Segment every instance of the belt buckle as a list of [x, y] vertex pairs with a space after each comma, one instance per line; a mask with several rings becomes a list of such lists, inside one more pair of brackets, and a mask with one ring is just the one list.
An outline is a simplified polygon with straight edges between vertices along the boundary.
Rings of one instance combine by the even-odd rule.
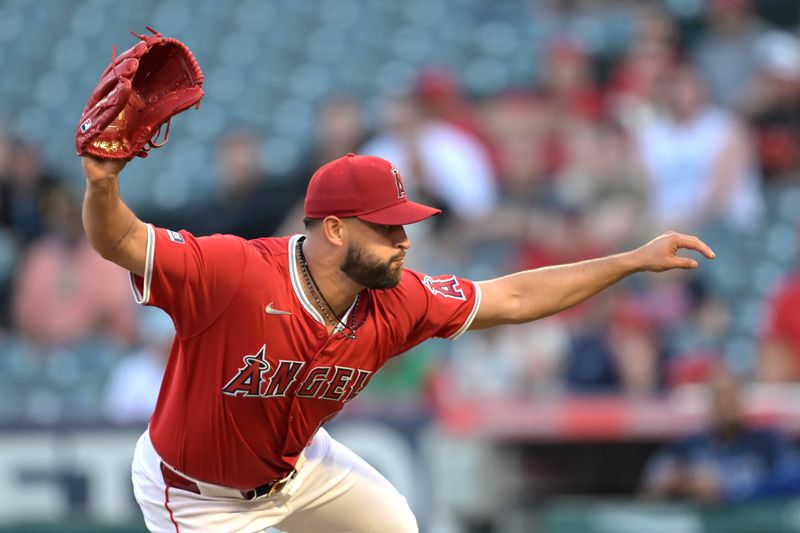
[[293, 469], [291, 472], [282, 478], [276, 480], [267, 486], [270, 487], [263, 493], [259, 494], [258, 489], [251, 489], [253, 496], [247, 499], [253, 500], [262, 497], [270, 497], [281, 491], [292, 478], [296, 475], [297, 471]]
[[283, 489], [287, 484], [290, 481], [294, 478], [297, 473], [297, 469], [293, 469], [292, 471], [282, 478], [274, 482], [267, 493], [267, 497], [271, 496]]
[[280, 490], [285, 485], [284, 480], [278, 480], [272, 484], [271, 485], [269, 489], [266, 493], [265, 496], [267, 497], [271, 497], [272, 496]]

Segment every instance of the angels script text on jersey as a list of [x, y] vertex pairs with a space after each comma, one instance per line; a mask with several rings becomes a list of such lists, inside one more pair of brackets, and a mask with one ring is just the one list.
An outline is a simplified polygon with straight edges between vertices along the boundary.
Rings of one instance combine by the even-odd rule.
[[[300, 381], [301, 371], [306, 365], [305, 361], [279, 359], [273, 370], [270, 361], [266, 360], [266, 344], [256, 354], [243, 356], [244, 364], [237, 373], [222, 389], [223, 394], [231, 396], [256, 397], [260, 398], [283, 397], [292, 394], [304, 398], [315, 398], [340, 402], [347, 402], [363, 390], [373, 372], [344, 366], [320, 366], [309, 368]], [[296, 387], [292, 386], [297, 382], [301, 383]]]

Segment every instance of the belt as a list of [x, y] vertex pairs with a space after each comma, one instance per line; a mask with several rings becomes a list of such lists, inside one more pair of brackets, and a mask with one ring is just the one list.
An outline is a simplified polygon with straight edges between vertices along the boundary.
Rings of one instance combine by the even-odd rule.
[[[261, 486], [246, 490], [238, 491], [245, 500], [253, 500], [262, 496], [271, 496], [281, 491], [286, 485], [290, 481], [295, 477], [298, 470], [294, 469], [285, 476], [274, 480]], [[202, 494], [198, 483], [185, 477], [162, 462], [161, 461], [160, 467], [164, 481], [168, 487], [176, 488], [198, 494]]]

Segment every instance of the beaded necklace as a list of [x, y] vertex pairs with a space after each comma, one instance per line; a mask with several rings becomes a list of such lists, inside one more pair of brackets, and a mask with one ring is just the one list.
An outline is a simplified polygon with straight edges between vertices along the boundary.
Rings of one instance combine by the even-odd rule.
[[318, 286], [310, 270], [302, 249], [303, 238], [297, 241], [296, 249], [298, 261], [301, 267], [301, 271], [309, 291], [317, 306], [328, 321], [334, 328], [334, 332], [338, 331], [351, 340], [356, 340], [355, 332], [366, 322], [367, 312], [357, 325], [355, 319], [361, 300], [361, 294], [357, 295], [349, 316], [349, 325], [338, 316], [332, 306], [325, 298]]

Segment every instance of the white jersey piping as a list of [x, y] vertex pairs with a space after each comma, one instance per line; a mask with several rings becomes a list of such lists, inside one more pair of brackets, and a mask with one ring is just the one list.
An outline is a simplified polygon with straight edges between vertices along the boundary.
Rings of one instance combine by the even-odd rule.
[[155, 232], [152, 224], [147, 224], [147, 240], [146, 253], [145, 270], [143, 278], [143, 287], [142, 292], [139, 292], [136, 282], [135, 276], [131, 271], [129, 274], [129, 279], [135, 302], [142, 305], [148, 305], [150, 297], [154, 254], [155, 242]]
[[465, 333], [469, 329], [477, 314], [481, 300], [481, 290], [479, 285], [473, 281], [472, 283], [475, 290], [475, 302], [473, 308], [462, 326], [452, 335], [447, 340], [455, 340]]

